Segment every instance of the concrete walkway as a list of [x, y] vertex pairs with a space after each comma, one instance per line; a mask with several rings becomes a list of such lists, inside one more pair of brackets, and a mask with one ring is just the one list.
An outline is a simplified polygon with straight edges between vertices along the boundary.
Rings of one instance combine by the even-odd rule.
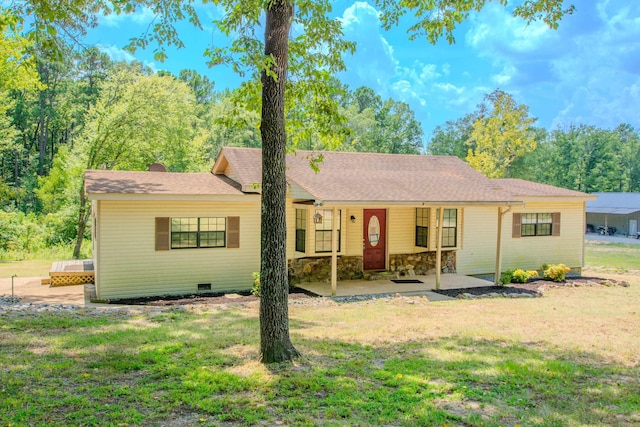
[[[423, 283], [396, 283], [389, 280], [377, 280], [373, 281], [365, 280], [354, 280], [340, 281], [337, 283], [336, 296], [341, 297], [345, 296], [387, 294], [400, 294], [406, 296], [426, 296], [430, 301], [454, 299], [432, 291], [435, 289], [435, 275], [424, 275], [422, 276], [403, 277], [403, 279], [417, 279]], [[441, 289], [454, 289], [493, 286], [492, 282], [474, 277], [455, 274], [441, 274]], [[331, 288], [330, 283], [322, 282], [315, 282], [313, 283], [303, 283], [294, 285], [322, 296], [331, 296]]]

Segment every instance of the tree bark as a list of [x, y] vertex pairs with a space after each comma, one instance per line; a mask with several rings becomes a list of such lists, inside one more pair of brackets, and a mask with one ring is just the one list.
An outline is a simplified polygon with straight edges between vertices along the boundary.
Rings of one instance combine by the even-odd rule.
[[78, 215], [77, 232], [77, 236], [76, 241], [73, 252], [73, 259], [79, 259], [87, 224], [90, 217], [91, 211], [91, 207], [87, 205], [87, 200], [84, 194], [84, 185], [83, 183], [80, 193], [80, 206]]
[[262, 116], [261, 120], [262, 154], [261, 251], [261, 298], [260, 311], [261, 357], [263, 363], [288, 361], [300, 355], [290, 341], [288, 313], [288, 284], [286, 250], [286, 181], [285, 170], [286, 140], [284, 107], [288, 54], [288, 37], [293, 14], [293, 6], [290, 0], [271, 1], [266, 11], [265, 52], [267, 56], [272, 55], [275, 61], [271, 69], [275, 74], [276, 78], [262, 71]]

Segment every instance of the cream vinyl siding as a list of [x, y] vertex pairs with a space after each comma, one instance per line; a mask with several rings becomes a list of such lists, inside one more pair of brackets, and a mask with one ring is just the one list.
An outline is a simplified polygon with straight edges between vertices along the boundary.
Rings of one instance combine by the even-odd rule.
[[390, 207], [387, 211], [387, 254], [407, 254], [416, 252], [415, 241], [415, 207]]
[[[497, 235], [497, 225], [498, 207], [493, 206], [489, 207], [465, 207], [462, 225], [464, 242], [461, 249], [457, 251], [456, 260], [456, 269], [458, 274], [478, 274], [491, 273], [495, 268], [495, 262]], [[511, 238], [511, 228], [506, 228], [503, 222], [503, 243], [506, 239], [505, 233], [507, 229], [509, 234], [508, 238]], [[460, 232], [458, 237], [460, 240]]]
[[[519, 207], [506, 214], [503, 221], [503, 255], [502, 262], [503, 270], [514, 268], [539, 269], [543, 263], [554, 264], [562, 263], [570, 267], [577, 268], [582, 267], [583, 263], [584, 239], [585, 224], [584, 219], [583, 200], [574, 202], [558, 202], [554, 203], [532, 202], [526, 202], [526, 209]], [[560, 212], [560, 236], [539, 236], [512, 238], [513, 212], [526, 213], [547, 213]]]
[[[317, 210], [333, 210], [333, 208], [324, 206], [320, 207], [316, 207], [309, 205], [296, 204], [288, 198], [286, 209], [287, 239], [286, 252], [287, 250], [287, 259], [303, 258], [308, 257], [316, 257], [331, 256], [331, 252], [315, 253], [315, 225], [313, 222], [312, 217]], [[350, 235], [357, 224], [352, 224], [349, 219], [351, 214], [347, 208], [342, 207], [337, 209], [341, 214], [341, 242], [339, 255], [347, 255], [348, 249], [354, 242], [350, 240]], [[295, 221], [296, 209], [306, 209], [307, 214], [306, 229], [305, 253], [295, 251]], [[362, 254], [361, 248], [359, 253]]]
[[[538, 269], [544, 263], [554, 264], [563, 263], [570, 267], [579, 268], [583, 266], [584, 234], [585, 225], [584, 218], [583, 201], [569, 202], [528, 202], [525, 207], [514, 206], [503, 216], [502, 243], [502, 271], [513, 268]], [[466, 207], [464, 211], [463, 234], [464, 241], [463, 248], [457, 252], [457, 273], [462, 274], [493, 274], [495, 265], [498, 207]], [[560, 236], [539, 236], [512, 238], [513, 213], [552, 213], [560, 211]]]
[[[211, 283], [211, 291], [220, 291], [250, 289], [252, 282], [252, 272], [259, 270], [260, 248], [260, 207], [258, 202], [203, 202], [141, 201], [99, 201], [97, 243], [99, 262], [96, 269], [98, 299], [112, 299], [151, 295], [176, 294], [196, 292], [198, 283]], [[208, 248], [155, 251], [155, 217], [223, 217], [240, 216], [240, 247], [236, 249], [223, 248]]]
[[[343, 232], [343, 240], [346, 242], [345, 255], [352, 256], [363, 256], [363, 208], [349, 208], [342, 211], [346, 213], [344, 220], [346, 229]], [[355, 216], [355, 222], [352, 224], [350, 217]]]

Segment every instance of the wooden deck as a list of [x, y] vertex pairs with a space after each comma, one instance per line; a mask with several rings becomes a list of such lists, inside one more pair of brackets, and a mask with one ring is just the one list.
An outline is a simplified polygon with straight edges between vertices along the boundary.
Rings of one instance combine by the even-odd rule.
[[62, 261], [53, 263], [49, 273], [49, 279], [46, 278], [41, 281], [41, 285], [60, 286], [66, 286], [90, 284], [94, 284], [94, 268], [92, 260], [73, 260], [69, 261]]

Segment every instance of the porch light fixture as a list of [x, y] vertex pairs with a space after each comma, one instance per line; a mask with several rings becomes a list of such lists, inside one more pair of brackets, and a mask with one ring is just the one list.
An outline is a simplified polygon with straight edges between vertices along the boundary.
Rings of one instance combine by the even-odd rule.
[[354, 223], [356, 222], [356, 217], [353, 215], [351, 215], [350, 218], [351, 222]]
[[312, 216], [314, 224], [318, 224], [322, 223], [323, 218], [321, 214], [318, 212], [317, 212]]

